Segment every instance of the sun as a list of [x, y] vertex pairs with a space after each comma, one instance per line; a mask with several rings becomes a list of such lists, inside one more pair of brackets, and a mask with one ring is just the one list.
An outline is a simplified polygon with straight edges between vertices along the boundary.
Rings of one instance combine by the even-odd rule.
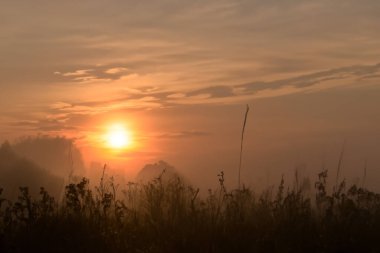
[[123, 149], [129, 147], [131, 144], [131, 136], [130, 132], [124, 125], [120, 124], [115, 124], [110, 126], [106, 135], [105, 136], [106, 143], [108, 147], [117, 150]]

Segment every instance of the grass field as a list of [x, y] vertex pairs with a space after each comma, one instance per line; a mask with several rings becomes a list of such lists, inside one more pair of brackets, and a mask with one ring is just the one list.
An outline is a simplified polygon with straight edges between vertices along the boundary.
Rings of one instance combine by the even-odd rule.
[[380, 252], [380, 195], [354, 185], [346, 186], [344, 181], [333, 187], [333, 191], [328, 191], [326, 185], [327, 171], [323, 171], [318, 176], [315, 183], [315, 194], [305, 194], [302, 187], [296, 183], [290, 187], [282, 180], [276, 189], [257, 194], [251, 189], [243, 187], [239, 190], [229, 190], [225, 188], [223, 172], [218, 175], [220, 188], [208, 191], [207, 196], [200, 196], [199, 190], [187, 185], [180, 178], [173, 178], [167, 182], [160, 177], [146, 184], [129, 183], [120, 194], [112, 180], [104, 177], [95, 189], [90, 189], [88, 180], [83, 178], [80, 182], [66, 185], [64, 198], [60, 201], [55, 200], [42, 187], [39, 198], [31, 198], [28, 188], [21, 188], [18, 200], [13, 202], [1, 198], [0, 227], [0, 252], [7, 252], [244, 252]]

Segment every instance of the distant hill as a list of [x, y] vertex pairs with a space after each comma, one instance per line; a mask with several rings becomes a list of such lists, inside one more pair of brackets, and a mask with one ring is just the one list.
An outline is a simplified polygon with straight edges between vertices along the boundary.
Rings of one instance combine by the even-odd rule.
[[4, 189], [2, 196], [13, 200], [19, 195], [19, 187], [29, 187], [31, 194], [35, 196], [39, 194], [40, 187], [43, 187], [53, 196], [58, 198], [63, 188], [63, 179], [57, 176], [53, 175], [30, 160], [22, 157], [16, 153], [7, 141], [0, 146], [0, 188]]
[[68, 178], [71, 176], [75, 176], [82, 177], [85, 172], [85, 168], [81, 152], [76, 146], [73, 140], [64, 137], [34, 136], [29, 136], [27, 137], [23, 137], [11, 145], [15, 153], [32, 161], [39, 166], [47, 170], [53, 175], [64, 178]]
[[148, 164], [143, 167], [138, 174], [136, 178], [137, 181], [143, 182], [147, 182], [152, 180], [161, 176], [164, 181], [166, 181], [172, 178], [177, 177], [183, 179], [183, 176], [180, 175], [176, 169], [176, 168], [166, 162], [162, 160], [158, 162], [153, 164]]

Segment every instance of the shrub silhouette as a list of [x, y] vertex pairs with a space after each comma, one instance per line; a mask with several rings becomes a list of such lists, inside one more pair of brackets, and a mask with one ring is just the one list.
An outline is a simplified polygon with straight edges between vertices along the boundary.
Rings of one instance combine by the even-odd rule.
[[116, 196], [116, 187], [111, 178], [106, 178], [104, 174], [98, 187], [90, 189], [88, 179], [83, 178], [80, 182], [66, 185], [64, 199], [59, 202], [49, 195], [45, 189], [41, 187], [39, 198], [32, 198], [27, 187], [21, 187], [18, 199], [13, 202], [0, 197], [0, 228], [1, 252], [108, 252], [379, 252], [380, 210], [380, 195], [354, 185], [347, 187], [344, 180], [330, 193], [327, 189], [327, 170], [319, 174], [315, 187], [315, 198], [307, 197], [299, 186], [288, 187], [282, 178], [277, 190], [270, 190], [257, 194], [244, 186], [239, 189], [229, 190], [225, 187], [223, 171], [218, 176], [219, 188], [208, 192], [207, 196], [201, 197], [198, 189], [186, 184], [178, 176], [168, 180], [163, 180], [161, 175], [149, 182], [143, 184], [129, 183], [120, 197]]

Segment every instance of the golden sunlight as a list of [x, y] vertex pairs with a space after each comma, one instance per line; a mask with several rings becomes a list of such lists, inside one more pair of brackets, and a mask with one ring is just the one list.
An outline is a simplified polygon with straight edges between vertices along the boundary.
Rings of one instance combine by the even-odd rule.
[[115, 124], [110, 126], [107, 133], [105, 137], [105, 139], [107, 146], [113, 149], [121, 149], [129, 147], [131, 144], [131, 134], [130, 132], [124, 125], [120, 124]]

